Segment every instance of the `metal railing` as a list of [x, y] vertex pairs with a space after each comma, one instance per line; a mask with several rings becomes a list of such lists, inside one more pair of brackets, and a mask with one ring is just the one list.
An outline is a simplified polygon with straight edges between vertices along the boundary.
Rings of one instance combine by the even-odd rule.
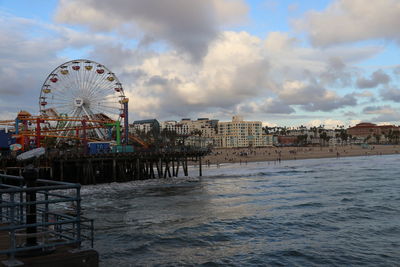
[[0, 254], [7, 254], [12, 261], [20, 253], [48, 252], [54, 250], [59, 246], [70, 246], [76, 248], [83, 246], [89, 246], [93, 247], [94, 233], [93, 220], [85, 218], [81, 215], [82, 211], [81, 207], [80, 184], [62, 182], [39, 179], [34, 181], [34, 186], [27, 181], [26, 177], [0, 174], [0, 233], [1, 237], [0, 244], [2, 248], [8, 247], [8, 248], [0, 250]]

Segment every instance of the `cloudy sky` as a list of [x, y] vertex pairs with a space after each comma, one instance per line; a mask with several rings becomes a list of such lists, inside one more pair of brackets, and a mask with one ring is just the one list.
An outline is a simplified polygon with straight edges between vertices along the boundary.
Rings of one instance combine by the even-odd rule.
[[130, 120], [156, 118], [160, 120], [178, 120], [183, 117], [207, 117], [227, 121], [235, 114], [240, 114], [247, 120], [260, 120], [269, 125], [291, 126], [308, 125], [353, 125], [360, 121], [400, 124], [400, 54], [400, 0], [367, 1], [363, 0], [262, 0], [258, 1], [234, 0], [62, 0], [13, 1], [0, 0], [0, 119], [11, 118], [23, 108], [37, 115], [40, 89], [48, 74], [63, 62], [80, 58], [90, 59], [104, 64], [118, 76], [130, 101]]

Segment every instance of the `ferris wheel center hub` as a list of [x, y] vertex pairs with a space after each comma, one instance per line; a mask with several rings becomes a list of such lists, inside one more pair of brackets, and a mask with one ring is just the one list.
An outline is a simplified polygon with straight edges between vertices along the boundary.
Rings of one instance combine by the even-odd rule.
[[82, 98], [78, 98], [74, 99], [74, 105], [77, 107], [79, 107], [83, 106], [84, 102]]

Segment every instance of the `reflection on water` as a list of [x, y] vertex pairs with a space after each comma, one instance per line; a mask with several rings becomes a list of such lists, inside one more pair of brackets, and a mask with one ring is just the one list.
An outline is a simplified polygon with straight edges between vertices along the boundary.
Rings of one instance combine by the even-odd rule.
[[211, 264], [301, 266], [335, 265], [394, 266], [400, 262], [400, 176], [399, 155], [386, 156], [288, 161], [280, 164], [258, 163], [244, 165], [225, 165], [220, 168], [211, 167], [203, 172], [208, 175], [200, 179], [189, 178], [84, 187], [83, 194], [86, 216], [95, 218], [96, 235], [95, 248], [101, 253], [102, 266], [171, 265], [207, 265]]

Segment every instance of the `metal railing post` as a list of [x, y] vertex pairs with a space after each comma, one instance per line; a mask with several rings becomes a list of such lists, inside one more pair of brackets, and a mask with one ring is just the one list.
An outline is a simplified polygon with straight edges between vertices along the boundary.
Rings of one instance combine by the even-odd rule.
[[49, 206], [48, 199], [49, 201], [49, 195], [48, 197], [49, 190], [45, 190], [44, 192], [45, 198], [45, 222], [48, 222], [48, 218]]
[[[16, 260], [15, 259], [16, 240], [15, 230], [11, 228], [10, 233], [10, 247], [12, 251], [10, 254], [9, 260], [12, 261]], [[11, 193], [10, 196], [10, 201], [12, 205], [11, 207], [10, 214], [11, 215], [10, 224], [12, 226], [14, 226], [15, 222], [14, 224], [15, 217], [14, 219], [15, 213], [15, 208], [14, 193]]]
[[[37, 210], [36, 203], [26, 205], [26, 224], [37, 224]], [[35, 187], [36, 183], [37, 173], [35, 169], [31, 168], [26, 168], [24, 171], [24, 179], [26, 183], [27, 188]], [[37, 235], [36, 237], [37, 230], [37, 226], [31, 226], [26, 228], [27, 237], [26, 240], [26, 246], [37, 246]], [[36, 202], [36, 191], [26, 192], [26, 202]]]
[[90, 220], [91, 224], [91, 246], [93, 249], [94, 245], [94, 221], [92, 220]]
[[76, 230], [77, 232], [77, 237], [78, 245], [80, 248], [81, 244], [81, 202], [80, 189], [80, 185], [77, 189], [77, 203], [76, 210], [77, 226]]
[[[25, 206], [21, 205], [19, 207], [18, 213], [19, 211], [19, 222], [20, 224], [24, 223], [24, 207]], [[20, 203], [23, 203], [24, 197], [24, 193], [21, 191], [19, 195], [19, 199]], [[19, 181], [19, 184], [20, 188], [23, 188], [24, 184], [24, 180], [23, 179]], [[21, 170], [20, 168], [20, 172], [21, 174]]]
[[[0, 210], [0, 222], [3, 222], [3, 207], [1, 207]], [[0, 204], [4, 203], [3, 202], [3, 195], [4, 194], [0, 193]]]
[[[48, 199], [49, 201], [48, 192], [50, 191], [46, 190], [44, 191], [45, 199], [45, 210], [44, 219], [44, 223], [48, 223], [49, 221], [49, 206]], [[48, 224], [45, 228], [47, 232], [51, 226], [49, 225]], [[46, 238], [45, 239], [47, 244], [48, 239], [47, 241], [47, 233], [46, 235]], [[42, 221], [43, 223], [43, 220]]]
[[[0, 210], [0, 221], [3, 222], [3, 206]], [[3, 195], [4, 194], [0, 193], [0, 204], [4, 203], [3, 202]], [[0, 183], [3, 184], [3, 178], [4, 177], [0, 176]]]
[[[25, 206], [21, 205], [19, 207], [19, 218], [21, 225], [24, 221], [24, 207]], [[20, 204], [21, 203], [23, 203], [23, 199], [24, 197], [23, 192], [20, 192], [19, 197]]]

